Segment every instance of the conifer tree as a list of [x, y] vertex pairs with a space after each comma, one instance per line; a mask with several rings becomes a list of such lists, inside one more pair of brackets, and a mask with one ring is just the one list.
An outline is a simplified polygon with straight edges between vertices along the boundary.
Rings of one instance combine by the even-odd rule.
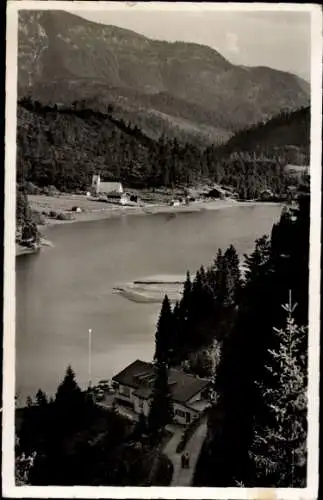
[[77, 422], [83, 417], [85, 397], [75, 379], [75, 374], [71, 366], [68, 366], [65, 376], [62, 382], [58, 387], [55, 398], [55, 407], [59, 414], [68, 428], [69, 425], [77, 425]]
[[217, 253], [217, 256], [215, 260], [215, 276], [216, 296], [216, 300], [218, 305], [222, 305], [227, 294], [226, 290], [225, 273], [225, 264], [224, 257], [220, 248]]
[[25, 221], [29, 219], [30, 212], [29, 207], [27, 196], [25, 191], [20, 191], [22, 190], [17, 189], [16, 200], [16, 215], [17, 225], [22, 225]]
[[39, 389], [36, 394], [36, 404], [39, 406], [43, 406], [47, 405], [48, 402], [46, 394], [40, 389]]
[[190, 309], [190, 313], [189, 315], [191, 322], [195, 322], [202, 316], [204, 308], [203, 295], [203, 287], [205, 283], [205, 274], [203, 266], [201, 269], [197, 271], [194, 279], [192, 285], [191, 300]]
[[150, 431], [154, 433], [163, 429], [167, 424], [171, 423], [173, 416], [173, 406], [170, 388], [168, 382], [168, 369], [166, 363], [162, 362], [157, 362], [155, 365], [155, 373], [152, 396], [149, 415], [148, 418], [148, 426]]
[[181, 304], [177, 301], [175, 304], [173, 311], [174, 338], [173, 347], [173, 351], [171, 352], [170, 363], [171, 365], [175, 365], [181, 362], [182, 356], [184, 350], [185, 342], [185, 317], [183, 312], [181, 308]]
[[168, 364], [170, 360], [171, 352], [174, 346], [174, 324], [173, 315], [169, 299], [167, 295], [165, 295], [157, 325], [155, 337], [155, 350], [154, 359], [155, 361]]
[[142, 411], [139, 415], [138, 421], [136, 423], [135, 427], [133, 431], [133, 438], [136, 439], [140, 439], [142, 435], [146, 433], [148, 429], [147, 425], [147, 421], [145, 416], [143, 412]]
[[26, 401], [26, 407], [29, 408], [33, 406], [33, 401], [31, 397], [29, 396], [27, 396]]
[[226, 305], [233, 305], [237, 303], [239, 299], [240, 295], [241, 281], [241, 276], [239, 264], [239, 259], [235, 246], [231, 245], [226, 251], [224, 255], [224, 270], [225, 268], [224, 277], [226, 285], [225, 287], [226, 295], [225, 301]]
[[190, 273], [191, 272], [187, 271], [186, 278], [184, 285], [182, 298], [180, 302], [180, 314], [182, 318], [183, 321], [187, 321], [189, 314], [191, 301], [192, 283]]
[[268, 271], [269, 269], [271, 253], [271, 246], [269, 238], [266, 235], [256, 240], [255, 250], [249, 255], [245, 255], [246, 272], [245, 276], [246, 284], [248, 285], [255, 284], [259, 285], [259, 279], [261, 279], [262, 275]]
[[262, 395], [264, 406], [267, 413], [266, 425], [262, 425], [260, 421], [255, 429], [255, 437], [249, 455], [254, 465], [256, 478], [255, 486], [276, 487], [306, 487], [307, 396], [307, 364], [306, 355], [301, 347], [303, 340], [307, 335], [307, 328], [296, 325], [292, 316], [295, 306], [292, 306], [291, 297], [288, 305], [283, 306], [288, 315], [286, 327], [281, 329], [274, 328], [274, 333], [277, 339], [277, 348], [268, 351], [268, 361], [266, 367], [269, 375], [267, 383], [259, 383], [258, 387]]

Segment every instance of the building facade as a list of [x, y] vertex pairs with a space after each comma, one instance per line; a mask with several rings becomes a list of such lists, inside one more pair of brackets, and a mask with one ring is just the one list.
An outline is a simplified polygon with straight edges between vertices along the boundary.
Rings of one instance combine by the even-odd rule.
[[92, 179], [91, 192], [93, 196], [97, 196], [101, 194], [103, 194], [108, 195], [113, 193], [114, 194], [122, 195], [123, 193], [123, 187], [121, 183], [119, 182], [105, 182], [101, 180], [100, 174], [93, 174]]
[[[149, 414], [154, 376], [154, 368], [152, 364], [137, 360], [113, 377], [115, 392], [115, 398], [116, 402], [128, 408], [138, 414], [143, 413], [146, 417]], [[174, 421], [180, 424], [187, 425], [189, 424], [202, 413], [209, 404], [208, 398], [208, 394], [210, 387], [210, 380], [202, 379], [178, 370], [169, 369], [169, 383], [172, 396], [174, 412]]]

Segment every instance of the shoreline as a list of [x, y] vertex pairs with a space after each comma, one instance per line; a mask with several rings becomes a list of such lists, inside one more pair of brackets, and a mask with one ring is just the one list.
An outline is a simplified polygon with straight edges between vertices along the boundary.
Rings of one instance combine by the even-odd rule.
[[[284, 205], [280, 202], [238, 201], [230, 199], [228, 200], [201, 201], [191, 203], [190, 205], [172, 206], [165, 204], [148, 204], [144, 206], [111, 206], [104, 208], [76, 213], [74, 218], [70, 220], [61, 220], [46, 218], [46, 222], [38, 227], [42, 234], [42, 230], [46, 233], [52, 227], [63, 224], [70, 224], [106, 220], [123, 216], [144, 215], [167, 214], [171, 216], [175, 216], [180, 213], [198, 213], [208, 211], [213, 211], [237, 207], [276, 205]], [[16, 244], [16, 257], [38, 253], [43, 248], [47, 246], [52, 247], [52, 243], [41, 235], [40, 245], [35, 248], [31, 248]]]
[[262, 205], [260, 206], [284, 205], [280, 202], [273, 202], [241, 201], [230, 200], [226, 201], [222, 200], [214, 200], [216, 201], [194, 202], [189, 205], [183, 205], [176, 207], [163, 204], [153, 204], [144, 206], [115, 206], [86, 212], [76, 213], [74, 218], [70, 220], [66, 220], [46, 219], [46, 223], [38, 228], [46, 229], [57, 225], [66, 224], [70, 224], [103, 220], [109, 219], [126, 215], [145, 215], [166, 214], [175, 215], [179, 213], [191, 213], [217, 210], [238, 207], [255, 206]]
[[53, 247], [52, 242], [44, 238], [41, 235], [40, 242], [37, 246], [33, 247], [29, 247], [19, 244], [21, 243], [16, 243], [16, 257], [22, 256], [25, 255], [35, 254], [39, 252], [42, 248], [47, 247]]

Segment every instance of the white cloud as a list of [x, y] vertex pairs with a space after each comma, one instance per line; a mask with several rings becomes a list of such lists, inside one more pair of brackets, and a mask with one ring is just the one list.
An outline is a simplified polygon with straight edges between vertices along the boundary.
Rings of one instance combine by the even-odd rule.
[[236, 54], [240, 52], [240, 49], [238, 43], [238, 37], [236, 34], [232, 33], [227, 33], [226, 36], [226, 47], [229, 52], [236, 53]]

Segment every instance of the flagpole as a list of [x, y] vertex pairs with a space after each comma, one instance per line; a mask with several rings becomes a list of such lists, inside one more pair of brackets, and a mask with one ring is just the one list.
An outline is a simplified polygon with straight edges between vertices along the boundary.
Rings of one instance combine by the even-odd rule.
[[89, 385], [89, 389], [91, 389], [92, 381], [91, 382], [92, 376], [92, 361], [91, 356], [92, 358], [92, 329], [89, 329], [88, 334], [88, 367]]

